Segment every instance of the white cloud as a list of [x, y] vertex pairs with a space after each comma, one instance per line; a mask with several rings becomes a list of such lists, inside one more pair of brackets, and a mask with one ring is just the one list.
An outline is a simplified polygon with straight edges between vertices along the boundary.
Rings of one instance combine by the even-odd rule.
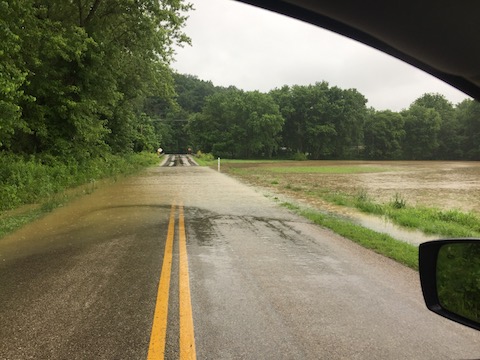
[[216, 85], [227, 86], [232, 85], [245, 90], [257, 90], [266, 91], [285, 85], [301, 85], [312, 84], [319, 81], [327, 81], [332, 86], [338, 86], [342, 88], [355, 88], [369, 99], [368, 105], [380, 110], [386, 109], [399, 110], [406, 108], [417, 98], [428, 92], [437, 92], [443, 94], [454, 104], [464, 100], [467, 96], [448, 85], [400, 61], [364, 45], [317, 27], [280, 15], [230, 0], [193, 0], [195, 11], [191, 12], [185, 31], [192, 39], [193, 46], [177, 49], [176, 61], [172, 66], [179, 72], [195, 75], [204, 80], [210, 80]]

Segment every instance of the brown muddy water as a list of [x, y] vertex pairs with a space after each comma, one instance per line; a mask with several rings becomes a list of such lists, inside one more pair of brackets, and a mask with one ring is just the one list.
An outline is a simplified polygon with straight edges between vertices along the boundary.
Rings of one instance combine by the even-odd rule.
[[[353, 209], [333, 205], [304, 194], [309, 190], [327, 190], [333, 192], [338, 191], [351, 194], [365, 193], [377, 202], [389, 202], [397, 195], [409, 205], [418, 206], [437, 207], [443, 209], [455, 209], [466, 212], [470, 211], [480, 214], [480, 162], [412, 161], [307, 161], [303, 162], [284, 162], [248, 164], [236, 164], [231, 166], [245, 169], [238, 176], [254, 184], [268, 187], [271, 190], [293, 197], [310, 206], [352, 218], [362, 225], [377, 231], [387, 233], [400, 240], [416, 244], [438, 238], [438, 236], [427, 236], [417, 231], [412, 231], [401, 228], [384, 219], [360, 213]], [[328, 172], [302, 170], [283, 173], [274, 172], [272, 167], [324, 167]]]

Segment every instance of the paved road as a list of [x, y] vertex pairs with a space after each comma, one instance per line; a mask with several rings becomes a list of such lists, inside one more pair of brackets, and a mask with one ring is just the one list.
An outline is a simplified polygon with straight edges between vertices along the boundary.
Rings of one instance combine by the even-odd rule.
[[[146, 359], [163, 351], [167, 359], [185, 358], [193, 349], [198, 359], [471, 359], [480, 357], [480, 333], [450, 322], [427, 311], [422, 301], [416, 273], [382, 257], [365, 250], [280, 208], [264, 196], [228, 177], [206, 168], [191, 166], [187, 167], [156, 167], [143, 174], [97, 190], [0, 241], [0, 359]], [[166, 318], [168, 322], [165, 330], [161, 324]]]
[[194, 159], [191, 155], [179, 154], [166, 154], [161, 164], [161, 166], [171, 167], [176, 166], [196, 166], [198, 165]]

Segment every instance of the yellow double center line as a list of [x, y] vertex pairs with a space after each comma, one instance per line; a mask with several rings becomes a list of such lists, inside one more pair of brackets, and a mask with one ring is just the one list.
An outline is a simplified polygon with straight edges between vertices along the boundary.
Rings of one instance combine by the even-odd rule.
[[[173, 244], [175, 236], [175, 205], [172, 205], [171, 209], [161, 275], [158, 291], [147, 360], [160, 359], [164, 359], [168, 316], [168, 305], [172, 263], [173, 249]], [[183, 206], [179, 205], [179, 228], [179, 292], [180, 346], [180, 360], [196, 359], [192, 310], [190, 292], [185, 227]]]

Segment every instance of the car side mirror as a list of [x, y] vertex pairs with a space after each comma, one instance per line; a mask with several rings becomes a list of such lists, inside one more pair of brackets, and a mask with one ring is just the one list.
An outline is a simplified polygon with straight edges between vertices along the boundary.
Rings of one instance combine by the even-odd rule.
[[480, 330], [480, 239], [451, 239], [428, 242], [421, 244], [419, 248], [419, 264], [420, 280], [425, 301], [428, 309], [444, 317], [475, 329]]

